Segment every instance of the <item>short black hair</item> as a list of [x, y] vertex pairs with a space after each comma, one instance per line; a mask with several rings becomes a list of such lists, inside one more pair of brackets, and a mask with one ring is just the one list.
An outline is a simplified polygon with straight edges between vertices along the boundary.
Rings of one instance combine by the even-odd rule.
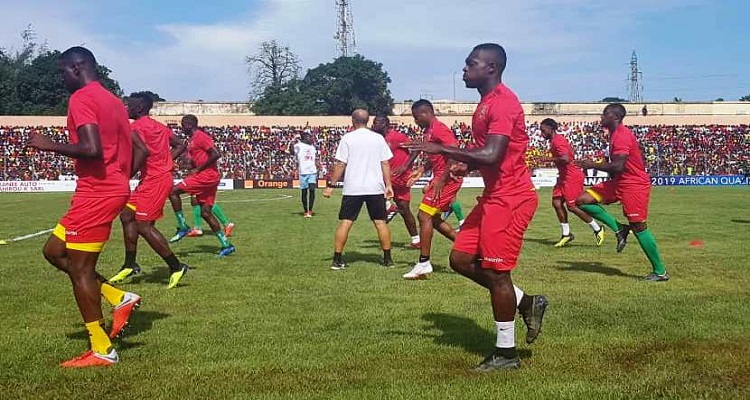
[[622, 104], [618, 103], [613, 103], [609, 104], [605, 107], [604, 112], [608, 111], [612, 113], [616, 116], [617, 116], [619, 120], [622, 120], [627, 114], [625, 107]]
[[94, 68], [97, 64], [96, 59], [91, 51], [83, 47], [79, 46], [69, 48], [60, 55], [60, 59], [66, 62], [70, 62], [76, 59], [80, 59]]
[[502, 74], [506, 66], [507, 62], [507, 57], [506, 53], [504, 49], [501, 45], [494, 43], [484, 43], [478, 45], [474, 47], [473, 51], [484, 51], [492, 53], [494, 57], [494, 60], [497, 65], [500, 74]]
[[431, 111], [435, 112], [434, 111], [434, 108], [432, 104], [429, 100], [424, 99], [420, 99], [418, 100], [412, 104], [412, 110], [414, 110], [423, 106], [429, 107]]
[[558, 124], [555, 120], [550, 118], [547, 118], [541, 121], [541, 125], [546, 125], [553, 129], [553, 130], [557, 130], [558, 128]]
[[192, 114], [188, 114], [184, 116], [183, 116], [181, 120], [182, 121], [184, 121], [192, 123], [192, 125], [197, 126], [198, 124], [198, 120], [196, 116]]
[[135, 92], [130, 95], [129, 98], [133, 98], [138, 99], [143, 102], [143, 104], [146, 109], [146, 111], [150, 111], [152, 109], [154, 100], [152, 95], [146, 92]]

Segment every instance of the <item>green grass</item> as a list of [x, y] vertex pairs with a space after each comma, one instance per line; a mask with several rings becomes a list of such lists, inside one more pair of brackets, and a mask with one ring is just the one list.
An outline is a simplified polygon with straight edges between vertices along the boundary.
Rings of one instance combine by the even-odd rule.
[[[648, 262], [633, 239], [623, 254], [615, 254], [612, 234], [601, 249], [594, 246], [588, 226], [577, 220], [570, 221], [577, 238], [570, 248], [555, 249], [550, 245], [559, 238], [559, 227], [550, 206], [550, 190], [540, 191], [540, 207], [530, 228], [514, 281], [529, 293], [545, 293], [551, 301], [542, 335], [532, 347], [521, 343], [522, 370], [480, 376], [467, 371], [494, 347], [494, 328], [487, 292], [451, 271], [446, 262], [451, 243], [436, 237], [432, 259], [437, 271], [429, 281], [404, 282], [400, 277], [418, 254], [402, 247], [410, 240], [399, 217], [392, 224], [396, 269], [384, 269], [377, 264], [380, 254], [373, 227], [365, 218], [355, 224], [344, 256], [351, 266], [346, 272], [328, 270], [339, 197], [327, 201], [319, 195], [316, 218], [306, 221], [299, 215], [298, 191], [253, 190], [219, 194], [227, 213], [238, 225], [233, 240], [239, 251], [225, 260], [214, 257], [219, 245], [214, 237], [188, 238], [172, 247], [181, 259], [194, 267], [176, 290], [166, 290], [167, 270], [142, 240], [139, 258], [145, 274], [122, 287], [144, 295], [143, 307], [132, 317], [128, 336], [116, 342], [122, 363], [107, 369], [65, 371], [56, 364], [85, 350], [88, 342], [66, 277], [45, 262], [40, 253], [45, 236], [0, 246], [0, 398], [341, 398], [364, 399], [403, 398], [677, 398], [739, 398], [748, 396], [750, 386], [750, 280], [748, 276], [750, 218], [747, 188], [654, 188], [650, 224], [673, 279], [666, 283], [640, 283], [636, 278], [649, 272]], [[69, 194], [1, 194], [5, 210], [0, 213], [0, 239], [52, 228], [67, 206]], [[110, 243], [100, 258], [99, 271], [111, 277], [123, 262], [119, 222]], [[460, 195], [466, 209], [473, 205], [477, 190], [465, 190]], [[170, 212], [160, 226], [167, 235], [173, 232], [174, 219]], [[706, 242], [702, 248], [688, 246], [695, 238]], [[517, 322], [519, 343], [523, 341], [522, 322]], [[620, 217], [619, 205], [609, 210]], [[284, 193], [294, 197], [279, 200]]]

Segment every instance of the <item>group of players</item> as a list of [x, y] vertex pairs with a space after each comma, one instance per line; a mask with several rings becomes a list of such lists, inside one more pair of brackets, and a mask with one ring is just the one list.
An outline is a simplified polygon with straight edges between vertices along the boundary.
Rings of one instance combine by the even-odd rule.
[[[197, 119], [190, 114], [181, 120], [182, 130], [189, 138], [186, 146], [166, 127], [148, 117], [152, 100], [138, 95], [129, 100], [127, 112], [120, 99], [102, 87], [97, 80], [95, 57], [83, 47], [74, 47], [61, 54], [59, 64], [65, 86], [71, 93], [68, 112], [69, 144], [57, 143], [38, 133], [31, 133], [28, 145], [41, 151], [52, 151], [75, 159], [78, 182], [70, 207], [47, 242], [42, 253], [50, 263], [70, 276], [76, 301], [90, 336], [91, 349], [60, 365], [74, 368], [112, 365], [120, 360], [110, 340], [119, 335], [141, 300], [139, 295], [118, 289], [96, 272], [96, 262], [110, 233], [113, 220], [120, 214], [126, 238], [126, 262], [117, 278], [121, 279], [136, 272], [135, 251], [138, 236], [143, 236], [171, 269], [170, 287], [176, 285], [189, 268], [171, 252], [168, 242], [154, 225], [168, 196], [179, 223], [176, 241], [190, 233], [184, 217], [180, 194], [193, 194], [203, 216], [221, 243], [220, 257], [236, 251], [212, 211], [220, 176], [215, 162], [220, 156], [209, 135], [197, 128]], [[432, 105], [424, 99], [413, 104], [415, 122], [425, 130], [423, 142], [411, 142], [389, 130], [387, 116], [376, 117], [375, 129], [384, 135], [396, 153], [402, 153], [394, 171], [394, 185], [385, 192], [392, 192], [415, 244], [419, 242], [420, 260], [403, 278], [418, 279], [431, 273], [430, 246], [434, 229], [454, 242], [450, 257], [451, 268], [489, 291], [497, 333], [496, 350], [478, 365], [477, 372], [521, 367], [515, 345], [514, 318], [518, 310], [526, 324], [528, 344], [537, 338], [548, 302], [544, 296], [526, 294], [511, 280], [511, 271], [515, 269], [526, 231], [539, 202], [525, 159], [528, 138], [523, 110], [515, 93], [501, 82], [507, 59], [503, 47], [488, 43], [475, 46], [465, 61], [463, 79], [467, 87], [477, 89], [481, 97], [472, 121], [473, 146], [460, 149], [452, 132], [436, 118]], [[560, 166], [561, 181], [553, 194], [562, 225], [567, 223], [563, 205], [588, 222], [591, 216], [616, 232], [620, 252], [631, 229], [651, 262], [652, 272], [645, 280], [665, 282], [668, 278], [653, 238], [646, 225], [650, 184], [634, 134], [621, 123], [626, 113], [622, 105], [610, 104], [603, 110], [602, 124], [610, 134], [610, 161], [576, 160], [571, 148], [555, 130], [555, 121], [545, 121], [542, 129], [550, 139], [555, 162]], [[466, 174], [477, 169], [484, 180], [484, 191], [457, 233], [440, 214], [449, 210]], [[418, 209], [419, 235], [409, 209], [410, 187], [416, 176], [410, 169], [420, 152], [426, 153], [433, 173]], [[573, 164], [580, 168], [593, 168], [610, 173], [611, 179], [584, 192]], [[186, 148], [194, 167], [180, 184], [172, 185], [172, 161]], [[621, 224], [600, 205], [620, 201], [629, 224]], [[105, 333], [100, 296], [113, 306], [112, 325], [109, 334]], [[140, 170], [141, 182], [131, 195], [128, 180]], [[313, 215], [309, 190], [304, 200], [306, 218]], [[599, 246], [603, 239], [603, 228], [591, 223]], [[574, 238], [564, 225], [561, 247]], [[306, 150], [300, 146], [293, 150], [299, 156]]]

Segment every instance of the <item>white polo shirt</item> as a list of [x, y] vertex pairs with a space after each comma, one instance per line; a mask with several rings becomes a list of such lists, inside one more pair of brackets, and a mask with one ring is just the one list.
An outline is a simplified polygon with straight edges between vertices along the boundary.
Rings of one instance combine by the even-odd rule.
[[393, 157], [392, 153], [383, 136], [366, 128], [360, 128], [346, 134], [342, 137], [337, 149], [335, 159], [346, 164], [343, 191], [343, 195], [350, 196], [384, 194], [386, 190], [382, 172], [381, 162], [386, 161]]

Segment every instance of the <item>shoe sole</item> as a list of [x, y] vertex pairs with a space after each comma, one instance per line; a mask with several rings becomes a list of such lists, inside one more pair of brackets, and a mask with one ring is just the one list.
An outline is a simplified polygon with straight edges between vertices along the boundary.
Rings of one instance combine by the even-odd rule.
[[549, 302], [545, 296], [540, 297], [539, 305], [537, 305], [537, 301], [535, 298], [534, 303], [536, 303], [532, 305], [532, 309], [536, 309], [538, 306], [538, 312], [534, 315], [538, 315], [539, 325], [537, 330], [535, 334], [529, 335], [527, 331], [526, 342], [528, 344], [532, 344], [538, 337], [542, 330], [543, 322], [544, 315], [548, 306], [549, 306]]
[[128, 319], [120, 330], [114, 335], [113, 336], [110, 332], [109, 338], [112, 339], [121, 338], [124, 334], [128, 327], [130, 323], [129, 320], [132, 315], [136, 310], [140, 308], [142, 300], [143, 299], [139, 299], [134, 305], [130, 312]]
[[424, 280], [429, 279], [432, 273], [428, 273], [424, 274], [420, 274], [414, 277], [408, 277], [404, 276], [402, 277], [406, 280]]

